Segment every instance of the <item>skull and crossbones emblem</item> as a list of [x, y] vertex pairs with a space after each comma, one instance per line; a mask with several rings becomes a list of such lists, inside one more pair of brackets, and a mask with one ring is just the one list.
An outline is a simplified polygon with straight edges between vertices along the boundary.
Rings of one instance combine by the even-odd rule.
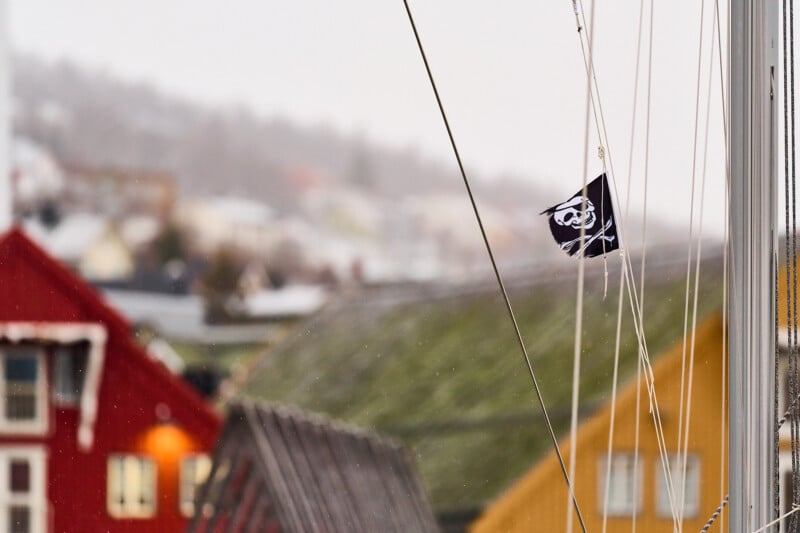
[[[581, 229], [582, 223], [587, 230], [592, 228], [596, 221], [595, 207], [589, 199], [582, 196], [576, 196], [554, 208], [553, 218], [558, 225], [563, 226], [568, 226], [574, 229]], [[581, 207], [585, 200], [585, 210]]]

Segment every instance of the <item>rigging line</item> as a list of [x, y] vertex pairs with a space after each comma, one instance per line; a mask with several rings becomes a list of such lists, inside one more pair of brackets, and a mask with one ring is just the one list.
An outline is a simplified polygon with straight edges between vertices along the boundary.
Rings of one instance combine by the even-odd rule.
[[[793, 1], [789, 1], [789, 55], [790, 96], [791, 170], [791, 198], [792, 220], [792, 255], [791, 259], [792, 279], [792, 326], [791, 357], [793, 361], [793, 372], [790, 377], [794, 382], [796, 392], [800, 387], [797, 380], [798, 362], [797, 277], [796, 208], [796, 149], [795, 126], [795, 87], [794, 28]], [[792, 481], [793, 481], [793, 504], [800, 504], [800, 441], [800, 426], [797, 408], [795, 408], [794, 416], [791, 421], [793, 428], [792, 450], [794, 457]], [[791, 522], [795, 526], [797, 518], [793, 517]]]
[[800, 511], [800, 506], [793, 504], [792, 509], [783, 515], [761, 527], [752, 533], [761, 533], [767, 530], [771, 527], [779, 523], [786, 518], [791, 516], [794, 520], [794, 514]]
[[[725, 226], [723, 244], [723, 284], [722, 331], [721, 376], [720, 419], [721, 423], [720, 438], [720, 497], [726, 493], [725, 477], [726, 439], [727, 414], [726, 409], [727, 383], [727, 368], [728, 346], [727, 342], [728, 324], [728, 258], [730, 243], [730, 206], [727, 200], [724, 204], [724, 220]], [[730, 179], [729, 166], [725, 83], [722, 41], [722, 31], [719, 10], [719, 0], [715, 0], [714, 4], [717, 33], [717, 49], [720, 89], [725, 158], [725, 198], [730, 198]], [[720, 516], [720, 530], [724, 532], [724, 516]], [[722, 507], [727, 501], [729, 496], [725, 495]], [[730, 10], [726, 13], [729, 17]], [[779, 490], [775, 490], [776, 496]]]
[[[784, 157], [786, 207], [785, 205], [787, 280], [787, 307], [788, 351], [787, 355], [788, 377], [788, 386], [790, 395], [794, 396], [799, 392], [797, 377], [798, 362], [797, 358], [796, 305], [792, 305], [792, 301], [796, 301], [796, 250], [795, 231], [796, 227], [795, 210], [795, 139], [794, 116], [795, 105], [794, 94], [794, 48], [793, 25], [793, 2], [789, 2], [788, 17], [789, 47], [787, 55], [786, 46], [787, 14], [784, 4], [783, 20], [784, 30], [784, 89], [791, 97], [788, 107], [784, 105], [785, 150]], [[798, 456], [798, 438], [800, 434], [795, 406], [790, 421], [792, 470], [792, 501], [795, 505], [798, 500], [798, 468], [800, 468], [800, 456]], [[791, 204], [792, 214], [792, 249], [790, 254], [790, 222], [789, 213]], [[786, 90], [786, 78], [790, 78], [790, 89]], [[790, 526], [795, 526], [796, 517], [792, 517]], [[787, 69], [786, 62], [786, 55], [790, 56]], [[791, 122], [787, 118], [787, 114], [791, 114]], [[791, 148], [785, 143], [791, 142]]]
[[[788, 79], [787, 2], [783, 0], [782, 7], [782, 24], [783, 66], [784, 142], [784, 182], [785, 204], [785, 231], [786, 235], [785, 244], [786, 263], [787, 327], [788, 331], [787, 342], [789, 349], [787, 356], [788, 374], [792, 376], [791, 333], [792, 329], [791, 310], [788, 299], [790, 295], [789, 291], [791, 270], [790, 261], [789, 238], [790, 222], [789, 207], [790, 203], [789, 196], [790, 190], [789, 179], [790, 175], [789, 160], [788, 90]], [[790, 429], [791, 439], [791, 455], [793, 478], [797, 464], [797, 458], [794, 447], [796, 436], [796, 426], [793, 422]], [[793, 382], [790, 378], [787, 386], [789, 390], [790, 397], [797, 394]], [[792, 402], [787, 412], [791, 412], [796, 402]], [[782, 424], [779, 420], [776, 430], [776, 436]], [[776, 300], [779, 298], [776, 290]], [[775, 389], [779, 386], [776, 382]], [[786, 415], [782, 420], [785, 421]]]
[[[633, 317], [639, 350], [639, 354], [645, 370], [645, 382], [647, 386], [650, 405], [650, 412], [653, 419], [662, 466], [667, 484], [667, 489], [674, 526], [678, 530], [677, 513], [673, 492], [673, 483], [669, 461], [657, 397], [654, 384], [654, 377], [646, 344], [643, 322], [637, 319], [637, 311], [640, 305], [635, 285], [631, 278], [632, 267], [629, 255], [623, 253], [621, 256], [628, 266], [624, 269], [626, 287]], [[592, 95], [591, 101], [601, 142], [605, 139], [606, 148], [608, 153], [610, 170], [613, 178], [615, 174], [602, 109], [602, 104], [599, 97], [599, 88], [594, 71], [591, 65], [592, 57], [587, 58], [586, 47], [583, 40], [582, 28], [580, 20], [583, 15], [583, 6], [580, 0], [581, 8], [579, 13], [575, 0], [573, 0], [573, 7], [575, 11], [582, 54], [587, 74], [593, 81], [597, 99]], [[615, 197], [619, 205], [619, 196], [616, 186], [616, 180], [612, 178]], [[619, 227], [621, 241], [624, 234], [624, 228]], [[583, 17], [583, 26], [587, 25]]]
[[[639, 350], [639, 354], [644, 367], [645, 383], [647, 387], [650, 406], [650, 412], [654, 422], [662, 467], [667, 482], [666, 486], [674, 525], [677, 530], [677, 514], [672, 487], [673, 483], [667, 450], [654, 382], [654, 377], [648, 353], [643, 325], [643, 321], [637, 319], [637, 311], [640, 305], [635, 284], [630, 277], [632, 268], [630, 257], [626, 254], [622, 254], [622, 258], [628, 264], [625, 270], [625, 280], [632, 312]], [[609, 164], [612, 176], [614, 175], [613, 162], [610, 153], [606, 135], [606, 143], [609, 155]], [[612, 180], [615, 197], [619, 205], [619, 196], [616, 186], [616, 181]], [[588, 64], [582, 40], [581, 42], [585, 65], [588, 71]], [[618, 227], [621, 235], [620, 240], [623, 242], [624, 228]], [[598, 105], [600, 112], [600, 120], [605, 124], [602, 114], [602, 106]], [[598, 91], [596, 84], [594, 89]]]
[[[693, 141], [693, 153], [691, 177], [690, 213], [686, 277], [685, 300], [681, 369], [677, 448], [678, 452], [677, 463], [681, 465], [681, 447], [685, 404], [684, 406], [686, 379], [686, 364], [691, 282], [692, 244], [693, 238], [696, 180], [697, 153], [699, 124], [701, 75], [705, 0], [700, 3], [701, 12], [698, 44], [694, 124]], [[683, 518], [683, 503], [679, 509], [679, 520]]]
[[[585, 254], [581, 253], [579, 257], [575, 319], [574, 342], [571, 410], [570, 433], [569, 473], [570, 479], [575, 480], [575, 471], [577, 451], [577, 432], [580, 380], [584, 284], [585, 266]], [[582, 210], [584, 214], [586, 210], [589, 140], [592, 87], [590, 73], [587, 73], [587, 79], [585, 111], [583, 169]], [[591, 62], [593, 44], [596, 0], [592, 4], [590, 32], [588, 47]], [[571, 510], [567, 505], [566, 528], [567, 533], [572, 533], [573, 523], [573, 516]], [[585, 216], [583, 216], [580, 231], [580, 240], [584, 241], [586, 233]], [[600, 197], [604, 198], [605, 194]]]
[[[613, 447], [613, 438], [616, 414], [616, 406], [621, 338], [621, 328], [624, 297], [624, 289], [623, 280], [625, 264], [623, 261], [620, 266], [620, 271], [618, 305], [612, 382], [611, 411], [608, 442], [603, 511], [602, 532], [606, 533], [610, 494], [611, 462]], [[633, 157], [635, 142], [636, 121], [637, 113], [639, 76], [644, 5], [644, 0], [640, 0], [634, 83], [628, 166], [626, 203], [623, 224], [627, 224], [630, 205]], [[634, 453], [633, 494], [637, 492], [638, 445]], [[638, 385], [640, 364], [637, 364], [637, 387]], [[638, 408], [639, 392], [637, 389], [637, 425], [638, 423]], [[632, 516], [633, 524], [637, 513], [633, 512]]]
[[[654, 1], [650, 0], [650, 12], [648, 46], [648, 65], [645, 152], [645, 167], [644, 178], [645, 184], [643, 196], [644, 200], [642, 211], [643, 224], [642, 241], [642, 254], [640, 272], [640, 296], [638, 312], [640, 322], [644, 323], [644, 299], [645, 281], [647, 225], [647, 198], [649, 175], [650, 125], [652, 86], [653, 41], [654, 27]], [[641, 358], [637, 358], [637, 389], [635, 413], [634, 460], [634, 494], [636, 494], [637, 477], [638, 471], [640, 415], [641, 401]], [[632, 532], [635, 533], [637, 513], [632, 513]], [[629, 170], [629, 181], [627, 194], [630, 198], [630, 167]], [[633, 150], [633, 145], [631, 145], [631, 158]]]
[[[717, 518], [721, 516], [723, 510], [727, 505], [729, 501], [729, 497], [726, 495], [719, 506], [714, 511], [709, 519], [699, 533], [706, 533], [713, 524]], [[722, 531], [722, 521], [720, 528]]]
[[704, 141], [703, 164], [700, 189], [700, 205], [698, 225], [698, 238], [696, 258], [694, 286], [693, 317], [692, 321], [689, 363], [689, 371], [687, 387], [687, 400], [683, 448], [683, 453], [681, 499], [681, 520], [682, 522], [685, 502], [688, 455], [688, 446], [692, 405], [693, 381], [693, 374], [695, 357], [698, 304], [700, 285], [699, 277], [701, 264], [704, 208], [704, 198], [707, 173], [707, 162], [711, 100], [711, 94], [714, 60], [714, 34], [716, 27], [712, 25], [711, 49], [709, 59], [708, 85], [706, 99], [705, 136]]
[[[641, 359], [637, 357], [636, 390], [635, 418], [634, 433], [634, 471], [633, 494], [637, 494], [638, 486], [639, 452], [640, 422], [641, 390], [642, 364]], [[632, 533], [636, 533], [636, 517], [638, 513], [634, 511], [632, 519]]]
[[[654, 1], [650, 0], [649, 36], [648, 41], [648, 66], [647, 89], [647, 99], [645, 137], [645, 161], [643, 201], [642, 214], [643, 225], [642, 238], [642, 253], [640, 271], [640, 295], [638, 309], [639, 321], [643, 326], [644, 322], [645, 277], [647, 250], [647, 206], [650, 162], [649, 157], [650, 151], [651, 115], [652, 85], [653, 45], [654, 25]], [[640, 390], [641, 375], [639, 374], [641, 367], [641, 359], [637, 359], [637, 390], [635, 430], [634, 477], [638, 468], [639, 442], [639, 421], [641, 391]], [[633, 513], [632, 520], [632, 531], [635, 532], [636, 520], [637, 513]], [[634, 486], [639, 481], [635, 479]]]
[[[596, 102], [593, 94], [592, 102], [598, 133], [608, 155], [609, 167], [615, 200], [619, 206], [619, 193], [616, 186], [616, 174], [614, 168], [603, 111], [602, 102], [599, 92], [599, 87], [594, 68], [590, 70], [590, 66], [581, 34], [582, 27], [581, 22], [583, 8], [582, 0], [573, 0], [573, 7], [576, 13], [576, 18], [584, 64], [587, 71], [591, 76], [597, 96]], [[637, 330], [638, 341], [644, 352], [646, 367], [650, 368], [649, 356], [644, 335], [644, 330], [641, 328]], [[632, 290], [632, 297], [635, 304], [634, 309], [639, 308], [638, 296], [635, 285], [629, 279], [625, 282], [629, 284], [628, 290]], [[626, 277], [630, 276], [632, 265], [629, 255], [622, 254], [623, 259], [627, 262], [628, 267]], [[625, 241], [624, 237], [625, 227], [618, 226], [621, 242]], [[576, 1], [580, 2], [581, 8], [579, 13]], [[583, 21], [585, 26], [585, 17]]]
[[496, 262], [468, 179], [441, 99], [408, 2], [408, 0], [403, 0], [406, 12], [438, 106], [467, 192], [493, 269], [516, 335], [517, 340], [528, 370], [553, 446], [559, 462], [570, 497], [582, 530], [586, 533], [586, 527], [569, 477], [566, 470], [564, 462], [536, 377], [504, 284]]
[[[634, 322], [640, 354], [645, 372], [645, 382], [647, 387], [650, 404], [650, 411], [653, 418], [662, 465], [667, 481], [667, 491], [670, 502], [673, 519], [677, 529], [677, 518], [672, 491], [672, 480], [666, 446], [654, 382], [654, 377], [648, 353], [643, 325], [637, 318], [637, 310], [639, 305], [636, 287], [631, 278], [632, 265], [628, 254], [621, 254], [622, 259], [628, 264], [625, 270], [625, 280]], [[583, 9], [582, 0], [579, 0], [581, 5], [580, 15], [575, 0], [573, 0], [573, 8], [576, 13], [576, 19], [586, 73], [592, 78], [597, 96], [597, 104], [593, 96], [591, 100], [596, 119], [599, 111], [598, 134], [602, 128], [601, 139], [605, 139], [615, 199], [619, 205], [619, 195], [616, 185], [615, 173], [603, 113], [602, 103], [599, 97], [599, 88], [594, 71], [590, 68], [581, 34], [582, 27], [580, 22]], [[617, 228], [620, 233], [620, 241], [624, 241], [624, 230], [621, 226]]]

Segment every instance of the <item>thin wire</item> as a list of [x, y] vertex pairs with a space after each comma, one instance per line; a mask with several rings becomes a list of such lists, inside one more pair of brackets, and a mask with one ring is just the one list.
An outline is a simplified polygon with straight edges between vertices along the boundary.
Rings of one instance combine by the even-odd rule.
[[692, 405], [693, 383], [693, 375], [695, 356], [698, 307], [698, 302], [700, 287], [700, 272], [702, 253], [702, 246], [705, 186], [707, 173], [707, 161], [710, 118], [712, 78], [713, 74], [714, 38], [716, 27], [712, 24], [711, 47], [709, 61], [708, 84], [706, 99], [705, 133], [703, 159], [703, 165], [700, 189], [700, 209], [698, 219], [698, 239], [696, 257], [694, 288], [694, 301], [693, 301], [691, 338], [689, 364], [689, 373], [687, 387], [687, 400], [683, 449], [683, 462], [681, 498], [681, 520], [682, 522], [685, 501], [688, 454], [688, 446]]
[[540, 389], [509, 298], [495, 259], [468, 179], [441, 99], [408, 2], [408, 0], [403, 0], [406, 12], [437, 103], [468, 195], [494, 272], [515, 332], [519, 346], [525, 361], [551, 440], [561, 468], [568, 491], [582, 530], [586, 533], [586, 527], [569, 477], [567, 473], [562, 455]]
[[[724, 204], [724, 211], [725, 225], [723, 247], [723, 280], [722, 343], [721, 366], [722, 370], [720, 412], [721, 427], [720, 436], [720, 497], [726, 493], [725, 481], [726, 438], [726, 431], [727, 415], [726, 408], [727, 386], [727, 360], [728, 348], [727, 344], [728, 308], [728, 261], [730, 242], [730, 206], [728, 200]], [[725, 157], [725, 199], [730, 198], [730, 179], [728, 149], [728, 144], [725, 82], [722, 39], [722, 33], [719, 10], [719, 1], [715, 0], [715, 21], [717, 29], [717, 48], [720, 88]], [[720, 516], [720, 530], [724, 531], [724, 516]], [[722, 507], [727, 503], [728, 499], [727, 493], [723, 501]], [[726, 14], [729, 18], [730, 11]]]
[[[788, 109], [788, 78], [787, 7], [787, 1], [783, 0], [782, 7], [782, 23], [783, 67], [784, 139], [784, 163], [785, 215], [785, 230], [786, 234], [785, 249], [787, 265], [786, 276], [787, 298], [790, 297], [789, 289], [790, 285], [789, 246], [789, 230], [790, 226], [789, 209], [790, 202], [789, 197], [789, 140]], [[794, 486], [794, 476], [797, 460], [794, 444], [796, 436], [796, 427], [793, 422], [790, 429], [791, 437], [791, 456]], [[787, 325], [788, 331], [787, 344], [791, 347], [792, 335], [791, 337], [792, 326], [790, 306], [787, 299]], [[790, 397], [797, 392], [794, 388], [794, 383], [790, 378], [787, 385]], [[790, 352], [787, 357], [788, 372], [791, 377], [792, 371], [792, 358]], [[783, 421], [779, 421], [776, 426], [774, 438], [779, 438], [779, 431]], [[789, 407], [787, 413], [793, 411], [794, 401]], [[780, 359], [776, 358], [776, 376]], [[775, 462], [779, 464], [779, 458], [776, 452]], [[776, 379], [775, 389], [778, 390], [779, 385]], [[779, 500], [779, 491], [776, 491], [776, 499]], [[776, 483], [779, 488], [780, 480], [776, 478]], [[773, 445], [777, 449], [777, 442]], [[778, 297], [776, 290], [776, 302]]]
[[[585, 253], [579, 255], [575, 318], [572, 388], [570, 431], [569, 477], [574, 481], [577, 456], [578, 410], [579, 404], [582, 333], [585, 262]], [[591, 102], [592, 88], [591, 71], [587, 75], [584, 135], [584, 145], [582, 203], [582, 212], [585, 213], [586, 209], [588, 171], [588, 156], [590, 125], [592, 107]], [[591, 65], [594, 34], [595, 10], [597, 0], [594, 0], [591, 5], [591, 12], [588, 47]], [[566, 528], [567, 533], [572, 533], [573, 527], [573, 516], [571, 510], [567, 505]], [[584, 241], [586, 233], [585, 216], [583, 216], [580, 231], [580, 242]], [[604, 156], [601, 144], [600, 153]], [[601, 221], [604, 220], [601, 212]], [[606, 196], [602, 193], [601, 198]]]
[[[789, 2], [789, 70], [790, 103], [789, 110], [790, 114], [789, 129], [790, 136], [791, 194], [791, 209], [792, 213], [791, 228], [792, 245], [791, 250], [791, 260], [786, 270], [791, 269], [792, 286], [790, 299], [792, 303], [791, 307], [789, 343], [790, 376], [789, 374], [790, 387], [796, 394], [800, 388], [797, 378], [798, 365], [797, 316], [797, 285], [796, 242], [796, 191], [795, 187], [796, 179], [795, 99], [794, 64], [794, 35], [793, 2]], [[800, 422], [798, 416], [797, 406], [790, 420], [792, 429], [791, 445], [792, 453], [792, 478], [793, 496], [792, 501], [795, 506], [800, 502]], [[796, 527], [796, 517], [792, 516], [791, 525]], [[790, 289], [787, 283], [787, 294]], [[790, 209], [787, 202], [786, 210]]]
[[[794, 514], [800, 511], [800, 506], [793, 505], [792, 509], [783, 515], [761, 527], [752, 533], [761, 533], [765, 531], [769, 528], [779, 523], [786, 518], [791, 516], [794, 520]], [[794, 531], [791, 528], [790, 531]]]
[[[616, 412], [617, 387], [618, 383], [622, 316], [624, 296], [624, 274], [623, 270], [625, 266], [624, 261], [620, 269], [618, 305], [615, 342], [611, 402], [611, 413], [608, 442], [603, 509], [602, 532], [606, 533], [610, 492], [611, 464], [613, 445], [613, 440]], [[628, 166], [626, 203], [623, 224], [627, 224], [630, 204], [633, 158], [635, 140], [641, 48], [641, 43], [644, 7], [644, 0], [640, 0], [640, 4], [635, 67], [633, 105], [631, 122], [630, 143]], [[636, 446], [634, 456], [633, 485], [633, 494], [637, 495], [638, 453], [638, 446]], [[640, 379], [639, 373], [640, 367], [640, 362], [637, 366], [637, 387]], [[639, 416], [638, 409], [639, 390], [637, 389], [637, 425]], [[632, 513], [635, 531], [635, 517], [637, 513]]]
[[[627, 265], [625, 272], [625, 281], [632, 313], [640, 356], [644, 369], [644, 373], [650, 404], [650, 412], [654, 422], [662, 467], [667, 481], [667, 490], [674, 524], [677, 530], [677, 512], [672, 491], [672, 479], [669, 461], [654, 381], [654, 376], [648, 352], [643, 324], [638, 318], [637, 311], [639, 305], [636, 287], [631, 278], [632, 267], [629, 255], [624, 253], [620, 255]], [[590, 58], [587, 58], [586, 49], [583, 41], [581, 19], [583, 15], [583, 7], [582, 0], [577, 0], [582, 7], [579, 11], [575, 0], [573, 0], [573, 8], [575, 13], [584, 65], [588, 74], [592, 79], [597, 97], [595, 101], [594, 94], [591, 99], [597, 127], [601, 140], [605, 139], [605, 144], [613, 186], [614, 197], [619, 205], [619, 194], [616, 186], [615, 173], [613, 163], [598, 85], [594, 69], [590, 67]], [[624, 243], [624, 236], [625, 228], [619, 227], [620, 241]], [[582, 26], [586, 26], [584, 17]]]
[[[702, 53], [705, 4], [705, 0], [700, 3], [701, 12], [698, 44], [697, 61], [695, 107], [693, 143], [693, 153], [691, 179], [690, 212], [686, 278], [683, 336], [683, 345], [681, 363], [681, 368], [678, 434], [677, 446], [678, 452], [678, 464], [681, 465], [686, 462], [685, 458], [681, 459], [683, 424], [685, 404], [684, 405], [686, 380], [686, 364], [690, 300], [691, 281], [692, 245], [693, 237], [696, 181], [697, 153], [699, 124]], [[683, 519], [683, 505], [684, 496], [682, 494], [679, 509], [679, 521]], [[685, 486], [685, 481], [681, 479], [681, 486]], [[684, 473], [685, 468], [681, 468]]]
[[[662, 467], [667, 481], [667, 491], [672, 513], [673, 521], [677, 529], [677, 516], [672, 489], [672, 480], [669, 461], [654, 381], [654, 376], [647, 347], [643, 325], [637, 314], [639, 303], [636, 287], [631, 278], [632, 267], [629, 255], [622, 253], [621, 258], [628, 264], [625, 270], [625, 281], [634, 323], [640, 357], [642, 361], [650, 405], [650, 412], [654, 422]], [[615, 174], [604, 117], [595, 71], [590, 66], [590, 58], [587, 58], [586, 49], [583, 41], [581, 19], [583, 15], [583, 9], [582, 0], [578, 0], [581, 6], [579, 11], [575, 0], [573, 4], [584, 63], [587, 72], [592, 78], [597, 98], [592, 96], [592, 102], [598, 134], [605, 142], [615, 199], [619, 205], [619, 195], [616, 185]], [[620, 241], [624, 243], [624, 228], [620, 226], [617, 230], [620, 234]], [[582, 26], [586, 26], [584, 17]]]
[[[640, 294], [638, 312], [640, 324], [644, 324], [645, 273], [647, 250], [647, 206], [649, 175], [649, 155], [650, 147], [652, 84], [653, 45], [654, 23], [654, 1], [650, 0], [649, 36], [648, 41], [648, 63], [647, 96], [645, 139], [645, 161], [643, 201], [642, 214], [643, 225], [642, 238], [642, 252], [640, 272]], [[636, 494], [638, 467], [641, 394], [641, 354], [637, 361], [637, 382], [635, 434], [634, 441], [634, 494]], [[632, 533], [636, 531], [636, 520], [638, 513], [632, 513]]]

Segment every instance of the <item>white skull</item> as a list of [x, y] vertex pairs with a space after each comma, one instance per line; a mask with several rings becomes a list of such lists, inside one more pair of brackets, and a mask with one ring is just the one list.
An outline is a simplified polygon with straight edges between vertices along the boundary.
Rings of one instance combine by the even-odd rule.
[[[581, 196], [577, 196], [561, 204], [556, 207], [553, 216], [556, 223], [562, 226], [569, 226], [575, 229], [580, 229], [584, 219], [582, 211], [582, 204], [585, 198]], [[590, 200], [586, 197], [585, 218], [585, 229], [591, 229], [596, 221], [595, 207]]]

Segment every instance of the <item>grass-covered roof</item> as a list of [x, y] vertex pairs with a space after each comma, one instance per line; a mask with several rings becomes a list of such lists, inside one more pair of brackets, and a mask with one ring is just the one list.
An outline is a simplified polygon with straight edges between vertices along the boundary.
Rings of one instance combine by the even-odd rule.
[[[341, 300], [298, 329], [288, 341], [263, 356], [244, 388], [245, 395], [294, 404], [396, 437], [412, 448], [435, 509], [479, 507], [528, 469], [551, 446], [507, 312], [495, 286], [489, 283], [466, 287], [419, 287], [401, 290], [368, 290]], [[567, 430], [572, 376], [577, 263], [562, 263], [558, 268], [544, 269], [509, 283], [509, 294], [544, 397], [559, 437]], [[618, 299], [619, 259], [609, 257], [608, 292], [604, 300], [602, 259], [588, 265], [584, 302], [581, 386], [581, 405], [588, 409], [607, 398], [611, 383]], [[675, 254], [675, 260], [648, 265], [644, 299], [644, 316], [649, 351], [652, 358], [681, 337], [683, 331], [686, 275], [685, 250]], [[701, 270], [699, 317], [719, 308], [722, 300], [722, 263], [720, 259], [705, 261]], [[621, 374], [623, 380], [631, 376], [636, 369], [636, 343], [627, 295], [623, 307]]]

